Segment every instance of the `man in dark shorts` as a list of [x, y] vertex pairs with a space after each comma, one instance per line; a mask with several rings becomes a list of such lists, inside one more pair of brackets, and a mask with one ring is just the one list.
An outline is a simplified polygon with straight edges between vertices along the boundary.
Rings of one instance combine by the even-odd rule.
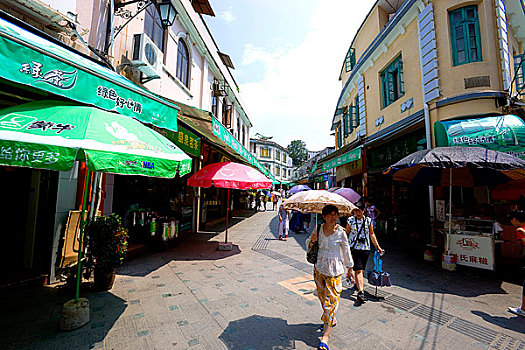
[[373, 224], [371, 218], [364, 216], [363, 208], [355, 208], [352, 216], [348, 219], [346, 227], [346, 232], [349, 237], [349, 242], [354, 263], [353, 267], [355, 278], [355, 285], [358, 292], [357, 297], [358, 302], [363, 303], [367, 301], [364, 293], [364, 288], [363, 273], [366, 267], [367, 261], [370, 254], [371, 247], [370, 243], [372, 242], [379, 253], [384, 253], [383, 249], [378, 244], [378, 242], [374, 232]]
[[[511, 222], [516, 228], [516, 236], [519, 241], [522, 248], [522, 252], [520, 262], [520, 272], [524, 275], [524, 269], [525, 237], [525, 211], [515, 210], [510, 215]], [[522, 299], [522, 303], [520, 307], [508, 307], [508, 311], [516, 315], [520, 316], [525, 317], [525, 279], [523, 283]]]

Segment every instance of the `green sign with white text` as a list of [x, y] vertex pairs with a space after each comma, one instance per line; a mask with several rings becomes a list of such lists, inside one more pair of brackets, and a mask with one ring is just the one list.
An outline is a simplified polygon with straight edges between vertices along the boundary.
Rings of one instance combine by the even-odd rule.
[[2, 65], [0, 72], [0, 78], [49, 92], [82, 103], [95, 106], [108, 111], [114, 111], [127, 116], [135, 118], [141, 122], [176, 131], [178, 107], [141, 88], [117, 73], [63, 47], [36, 35], [0, 18], [0, 61]]
[[327, 162], [323, 163], [323, 165], [322, 170], [325, 171], [345, 164], [354, 161], [359, 160], [361, 157], [361, 147], [352, 150]]
[[481, 147], [497, 151], [513, 154], [525, 159], [525, 124], [522, 119], [514, 115], [501, 115], [497, 116], [474, 119], [465, 119], [459, 120], [439, 121], [435, 123], [435, 136], [437, 146], [444, 147], [448, 146]]

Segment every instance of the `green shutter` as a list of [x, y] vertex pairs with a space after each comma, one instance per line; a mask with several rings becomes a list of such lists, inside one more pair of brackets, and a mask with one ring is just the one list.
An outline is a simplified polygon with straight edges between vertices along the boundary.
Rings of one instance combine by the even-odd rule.
[[348, 112], [345, 112], [342, 119], [344, 136], [345, 137], [347, 136], [349, 132], [348, 133], [349, 128], [348, 123]]
[[359, 106], [359, 96], [356, 96], [355, 100], [355, 104], [354, 127], [357, 128], [360, 124]]
[[454, 66], [474, 62], [482, 61], [481, 42], [477, 6], [468, 6], [449, 12], [450, 34], [452, 47], [453, 61]]
[[404, 82], [403, 63], [401, 57], [401, 55], [398, 59], [397, 65], [398, 67], [398, 89], [399, 94], [398, 98], [404, 95], [405, 92], [404, 87]]
[[346, 72], [350, 72], [353, 68], [354, 67], [356, 62], [355, 53], [355, 49], [350, 47], [345, 58], [345, 70]]
[[525, 93], [525, 54], [521, 54], [521, 55], [514, 56], [514, 70], [515, 74], [516, 90], [519, 95], [524, 95]]

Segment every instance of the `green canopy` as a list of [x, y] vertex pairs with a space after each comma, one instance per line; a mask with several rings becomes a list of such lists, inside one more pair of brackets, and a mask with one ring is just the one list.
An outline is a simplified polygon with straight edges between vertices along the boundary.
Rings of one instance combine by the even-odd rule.
[[[67, 171], [71, 169], [75, 160], [86, 161], [88, 169], [85, 176], [87, 180], [90, 171], [172, 178], [178, 171], [181, 176], [191, 171], [191, 159], [176, 146], [163, 136], [131, 118], [95, 108], [54, 101], [38, 101], [0, 110], [0, 164], [4, 165]], [[82, 209], [79, 241], [77, 279], [75, 301], [79, 301], [79, 294], [81, 274], [81, 257], [83, 250], [83, 231], [88, 185], [86, 181]]]
[[71, 169], [75, 160], [86, 161], [89, 171], [171, 178], [178, 172], [181, 176], [191, 171], [191, 159], [169, 140], [134, 119], [95, 108], [54, 101], [38, 101], [0, 110], [0, 164], [54, 170], [66, 171]]
[[0, 72], [0, 78], [46, 91], [81, 103], [95, 106], [110, 111], [114, 111], [127, 116], [133, 117], [145, 123], [150, 123], [162, 128], [177, 131], [177, 106], [138, 86], [123, 76], [81, 55], [43, 38], [0, 18], [0, 61], [2, 65]]

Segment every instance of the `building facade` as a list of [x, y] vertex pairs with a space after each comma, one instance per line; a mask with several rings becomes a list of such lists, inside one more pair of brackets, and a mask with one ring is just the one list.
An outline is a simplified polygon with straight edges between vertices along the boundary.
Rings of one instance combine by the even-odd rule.
[[[202, 15], [215, 15], [208, 1], [171, 0], [177, 14], [172, 23], [162, 24], [156, 1], [125, 2], [116, 0], [30, 1], [5, 0], [0, 5], [0, 50], [13, 46], [28, 54], [10, 58], [8, 64], [0, 73], [0, 107], [4, 108], [42, 99], [87, 105], [137, 118], [164, 135], [193, 159], [192, 173], [167, 180], [106, 174], [88, 179], [93, 192], [92, 211], [107, 214], [115, 211], [132, 223], [130, 245], [145, 243], [147, 220], [157, 216], [167, 221], [177, 220], [180, 231], [195, 231], [216, 219], [224, 218], [226, 211], [226, 190], [187, 188], [186, 181], [189, 175], [209, 163], [232, 160], [252, 165], [263, 172], [267, 171], [248, 150], [251, 123], [240, 100], [237, 84], [232, 74], [233, 64], [227, 54], [220, 51]], [[77, 211], [82, 200], [86, 169], [84, 163], [77, 162], [71, 171], [54, 171], [17, 167], [0, 167], [0, 178], [6, 185], [3, 192], [19, 199], [2, 209], [1, 218], [10, 223], [5, 229], [17, 232], [1, 252], [3, 266], [9, 269], [3, 275], [7, 281], [25, 279], [37, 276], [51, 282], [57, 279], [57, 268], [74, 259], [75, 229], [68, 229], [72, 212]], [[78, 81], [76, 89], [63, 89], [63, 75], [57, 76], [47, 84], [38, 82], [37, 78], [58, 66], [59, 72], [82, 75], [87, 80], [100, 82], [92, 92], [85, 82]], [[146, 102], [152, 102], [163, 108], [147, 110]], [[65, 258], [67, 240], [71, 243], [71, 257]], [[29, 79], [32, 74], [35, 79], [31, 83], [19, 83], [22, 78]], [[143, 103], [132, 100], [129, 96], [140, 98]], [[85, 91], [77, 92], [79, 86], [85, 86]], [[239, 201], [233, 198], [234, 210]]]
[[293, 182], [300, 184], [307, 184], [313, 189], [328, 189], [335, 185], [335, 168], [324, 171], [321, 165], [321, 160], [326, 158], [335, 151], [335, 147], [327, 147], [320, 151], [308, 151], [308, 156], [306, 161], [294, 170], [293, 175]]
[[250, 141], [250, 150], [252, 153], [269, 172], [274, 175], [275, 179], [282, 184], [287, 184], [292, 180], [293, 172], [293, 161], [286, 148], [273, 141], [261, 139], [256, 139], [252, 138]]
[[[502, 144], [515, 145], [506, 148], [502, 146], [499, 150], [521, 154], [524, 140], [506, 140], [503, 129], [498, 127], [498, 121], [511, 119], [519, 124], [523, 124], [524, 85], [523, 81], [525, 32], [525, 7], [522, 1], [506, 0], [459, 1], [445, 0], [433, 1], [407, 0], [394, 7], [390, 1], [379, 0], [373, 6], [353, 39], [343, 63], [340, 75], [342, 87], [332, 122], [332, 129], [335, 133], [336, 152], [322, 161], [324, 169], [336, 168], [338, 184], [360, 188], [362, 193], [371, 197], [378, 207], [388, 208], [384, 218], [393, 217], [407, 211], [411, 203], [423, 203], [411, 211], [415, 219], [433, 216], [433, 192], [393, 183], [381, 173], [398, 160], [415, 151], [438, 146], [473, 145], [491, 148], [498, 136]], [[498, 135], [487, 137], [480, 137], [465, 131], [453, 133], [450, 127], [465, 119]]]

